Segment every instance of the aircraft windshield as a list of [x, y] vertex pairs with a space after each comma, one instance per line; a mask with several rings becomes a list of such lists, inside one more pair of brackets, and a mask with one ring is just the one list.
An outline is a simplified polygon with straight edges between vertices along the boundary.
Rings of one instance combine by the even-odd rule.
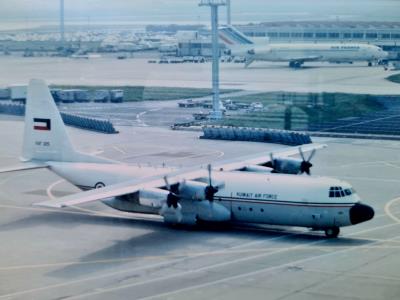
[[329, 193], [329, 197], [332, 198], [336, 198], [349, 196], [353, 194], [354, 192], [352, 189], [348, 188], [343, 189], [342, 187], [330, 187]]

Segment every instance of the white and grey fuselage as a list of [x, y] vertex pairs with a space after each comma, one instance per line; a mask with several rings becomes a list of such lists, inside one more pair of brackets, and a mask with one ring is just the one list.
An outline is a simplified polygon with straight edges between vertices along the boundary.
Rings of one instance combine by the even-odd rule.
[[[213, 203], [191, 199], [180, 199], [183, 218], [181, 223], [194, 224], [198, 221], [255, 223], [307, 227], [318, 229], [347, 226], [367, 221], [373, 217], [373, 209], [366, 205], [360, 203], [360, 198], [348, 183], [333, 178], [247, 172], [245, 177], [242, 172], [236, 171], [234, 172], [217, 172], [213, 175], [215, 182], [224, 182], [224, 186], [216, 194]], [[108, 165], [106, 169], [100, 164], [67, 163], [49, 162], [51, 170], [82, 189], [91, 189], [118, 183], [124, 180], [139, 178], [170, 173], [172, 169], [116, 165]], [[104, 203], [118, 210], [136, 213], [142, 213], [159, 214], [160, 209], [147, 206], [141, 204], [140, 192], [105, 200]], [[173, 214], [170, 219], [164, 216], [166, 222], [174, 222]]]

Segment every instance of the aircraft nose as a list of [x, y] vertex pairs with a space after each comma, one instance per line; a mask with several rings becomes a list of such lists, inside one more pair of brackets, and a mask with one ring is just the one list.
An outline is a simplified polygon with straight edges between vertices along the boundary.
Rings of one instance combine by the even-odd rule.
[[361, 223], [370, 220], [374, 217], [374, 209], [371, 207], [367, 205], [359, 203], [356, 203], [350, 210], [350, 220], [353, 225]]

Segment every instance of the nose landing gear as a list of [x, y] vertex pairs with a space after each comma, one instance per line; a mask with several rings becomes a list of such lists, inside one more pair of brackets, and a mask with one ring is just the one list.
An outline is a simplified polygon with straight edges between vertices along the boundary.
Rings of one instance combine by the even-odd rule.
[[338, 227], [334, 227], [330, 228], [326, 228], [325, 231], [324, 229], [326, 237], [329, 238], [337, 238], [340, 232], [340, 228]]

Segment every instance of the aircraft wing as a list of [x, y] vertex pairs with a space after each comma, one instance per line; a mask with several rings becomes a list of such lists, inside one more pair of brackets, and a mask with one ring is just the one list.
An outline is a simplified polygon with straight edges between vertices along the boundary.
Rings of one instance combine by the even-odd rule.
[[[266, 156], [255, 155], [244, 157], [238, 158], [237, 160], [224, 163], [216, 165], [213, 169], [224, 171], [233, 171], [240, 170], [249, 165], [263, 165], [269, 162], [272, 159], [269, 152]], [[297, 147], [292, 147], [290, 148], [286, 148], [282, 150], [274, 151], [272, 153], [274, 158], [282, 158], [298, 154], [300, 149]], [[317, 150], [322, 149], [328, 146], [324, 144], [311, 144], [307, 145], [300, 146], [304, 153], [309, 152], [313, 150]]]
[[317, 61], [321, 59], [323, 57], [319, 56], [304, 56], [306, 57], [291, 58], [290, 61], [295, 62], [308, 62]]
[[[60, 208], [72, 206], [102, 200], [109, 198], [131, 194], [146, 189], [165, 188], [164, 174], [136, 180], [127, 181], [102, 188], [78, 193], [74, 194], [54, 200], [47, 201], [35, 204], [37, 206], [56, 208]], [[249, 165], [261, 165], [270, 161], [269, 152], [266, 156], [251, 156], [239, 158], [234, 161], [230, 161], [225, 163], [216, 164], [212, 169], [224, 171], [234, 171], [242, 169]], [[184, 180], [194, 180], [208, 177], [208, 172], [206, 168], [197, 167], [193, 168], [182, 169], [168, 174], [169, 185], [173, 185]], [[274, 157], [285, 157], [298, 154], [298, 147], [292, 147], [290, 148], [273, 152]], [[326, 147], [326, 145], [318, 144], [302, 145], [303, 152], [311, 151], [315, 149], [321, 149]]]
[[[136, 180], [128, 181], [108, 186], [100, 189], [96, 189], [84, 192], [77, 193], [54, 200], [47, 201], [35, 204], [35, 206], [58, 208], [62, 208], [106, 199], [110, 198], [134, 193], [144, 189], [162, 188], [165, 187], [164, 175], [161, 175], [153, 177]], [[168, 180], [171, 185], [173, 185], [186, 179], [200, 178], [207, 176], [207, 169], [202, 169], [190, 170], [186, 169], [179, 172], [173, 172], [168, 175]]]

